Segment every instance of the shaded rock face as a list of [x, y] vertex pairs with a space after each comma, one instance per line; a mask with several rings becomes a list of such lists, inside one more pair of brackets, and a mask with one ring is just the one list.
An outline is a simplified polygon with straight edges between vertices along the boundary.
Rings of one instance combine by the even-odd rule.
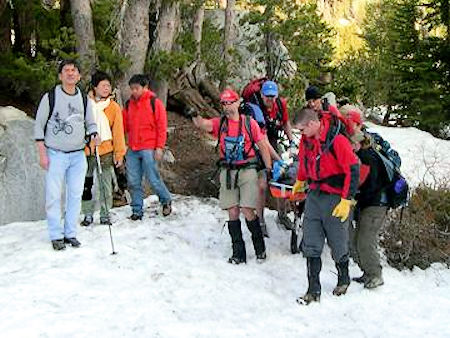
[[38, 155], [33, 135], [34, 120], [30, 119], [22, 112], [12, 107], [0, 107], [0, 225], [20, 221], [32, 221], [45, 219], [45, 194], [44, 190], [45, 176], [45, 171], [40, 168], [39, 163]]

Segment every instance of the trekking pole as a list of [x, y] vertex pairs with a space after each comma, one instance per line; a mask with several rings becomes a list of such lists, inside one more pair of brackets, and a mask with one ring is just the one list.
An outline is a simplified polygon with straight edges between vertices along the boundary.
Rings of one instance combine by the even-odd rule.
[[[101, 166], [100, 157], [98, 150], [98, 145], [96, 145], [95, 148], [95, 155], [97, 164], [99, 183], [99, 188], [102, 193], [105, 205], [105, 208], [108, 213], [109, 211], [108, 209], [106, 195], [104, 186], [102, 190], [102, 174], [103, 174]], [[108, 224], [112, 251], [111, 255], [114, 255], [118, 253], [114, 250], [113, 236], [112, 238], [112, 235], [111, 224]]]

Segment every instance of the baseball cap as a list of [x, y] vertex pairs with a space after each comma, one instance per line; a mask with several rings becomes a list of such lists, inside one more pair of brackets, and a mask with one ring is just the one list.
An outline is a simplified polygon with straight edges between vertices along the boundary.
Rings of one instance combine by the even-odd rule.
[[261, 88], [261, 94], [267, 97], [272, 96], [278, 96], [278, 87], [276, 83], [272, 81], [268, 81], [264, 82]]
[[233, 102], [238, 101], [240, 98], [238, 94], [234, 91], [230, 89], [224, 89], [220, 94], [220, 102], [230, 103]]

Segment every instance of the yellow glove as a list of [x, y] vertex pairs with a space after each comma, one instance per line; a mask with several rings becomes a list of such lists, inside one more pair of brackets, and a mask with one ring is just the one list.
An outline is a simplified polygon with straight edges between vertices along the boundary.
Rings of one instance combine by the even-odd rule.
[[332, 213], [332, 216], [336, 217], [341, 219], [341, 222], [345, 222], [348, 219], [350, 212], [351, 207], [355, 205], [355, 201], [342, 198], [341, 197], [341, 201], [338, 204], [334, 209]]
[[306, 187], [305, 185], [305, 181], [296, 180], [295, 184], [293, 185], [292, 192], [293, 194], [301, 192], [304, 192]]

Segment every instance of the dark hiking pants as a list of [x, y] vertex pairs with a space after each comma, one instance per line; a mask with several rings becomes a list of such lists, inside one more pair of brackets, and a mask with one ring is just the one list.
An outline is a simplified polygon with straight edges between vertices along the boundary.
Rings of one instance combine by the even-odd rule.
[[358, 218], [356, 221], [356, 227], [350, 229], [350, 239], [351, 255], [364, 273], [370, 277], [381, 277], [381, 273], [380, 256], [378, 250], [378, 235], [385, 221], [387, 208], [382, 206], [371, 206], [361, 210]]
[[326, 238], [331, 251], [333, 260], [337, 263], [348, 260], [348, 230], [349, 218], [344, 222], [332, 215], [333, 210], [340, 201], [341, 197], [338, 195], [322, 192], [318, 190], [312, 190], [307, 195], [304, 214], [303, 227], [303, 233], [302, 248], [305, 257], [320, 257], [323, 249]]

